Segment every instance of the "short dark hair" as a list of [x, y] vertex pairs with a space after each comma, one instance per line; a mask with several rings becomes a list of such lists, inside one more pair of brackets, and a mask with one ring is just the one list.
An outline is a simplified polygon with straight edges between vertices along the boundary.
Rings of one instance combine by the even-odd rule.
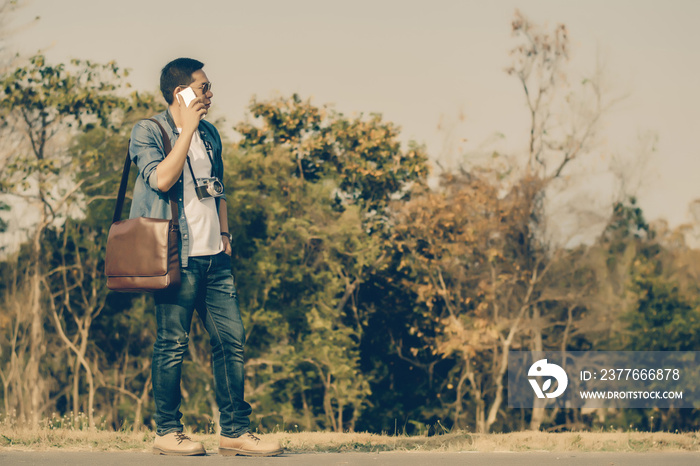
[[166, 65], [161, 71], [160, 86], [161, 92], [169, 106], [174, 102], [173, 91], [179, 86], [184, 85], [188, 85], [194, 81], [192, 74], [204, 67], [203, 63], [197, 60], [188, 58], [177, 58]]

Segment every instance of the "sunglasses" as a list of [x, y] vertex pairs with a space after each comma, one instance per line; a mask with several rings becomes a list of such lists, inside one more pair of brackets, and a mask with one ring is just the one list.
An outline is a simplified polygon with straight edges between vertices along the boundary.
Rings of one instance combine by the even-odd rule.
[[[203, 95], [204, 95], [211, 90], [212, 84], [211, 82], [205, 82], [199, 87], [193, 89], [201, 89]], [[188, 85], [181, 85], [179, 86], [184, 88], [187, 87], [191, 87]]]

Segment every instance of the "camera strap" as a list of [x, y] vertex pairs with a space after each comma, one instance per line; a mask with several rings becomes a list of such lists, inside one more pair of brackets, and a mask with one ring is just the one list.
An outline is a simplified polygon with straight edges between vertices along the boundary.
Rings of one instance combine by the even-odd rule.
[[190, 160], [189, 155], [188, 155], [186, 160], [192, 177], [193, 182], [196, 186], [197, 181], [196, 181], [197, 179], [193, 170]]
[[[205, 148], [207, 154], [210, 161], [210, 176], [214, 178], [214, 163], [212, 155], [212, 148], [210, 143], [206, 140], [203, 132], [199, 129], [200, 138]], [[194, 172], [191, 164], [189, 154], [186, 159], [193, 181], [196, 186], [197, 183], [197, 179]]]

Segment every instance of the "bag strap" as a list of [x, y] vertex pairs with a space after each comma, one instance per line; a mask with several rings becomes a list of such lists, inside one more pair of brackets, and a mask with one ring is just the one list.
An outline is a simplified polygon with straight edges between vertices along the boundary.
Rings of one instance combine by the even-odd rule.
[[[131, 163], [130, 151], [129, 150], [130, 142], [129, 140], [123, 171], [113, 218], [113, 223], [120, 221], [127, 187]], [[168, 192], [172, 218], [174, 227], [177, 227], [178, 223], [179, 213], [174, 191], [172, 188]], [[170, 140], [163, 126], [156, 120], [152, 118], [148, 120], [155, 122], [158, 126], [161, 132], [163, 140], [165, 153], [166, 157], [171, 152], [172, 148]]]

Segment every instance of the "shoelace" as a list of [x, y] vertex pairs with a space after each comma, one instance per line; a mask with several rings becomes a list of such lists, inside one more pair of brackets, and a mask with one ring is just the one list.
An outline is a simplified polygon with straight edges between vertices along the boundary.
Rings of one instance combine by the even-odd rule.
[[178, 444], [180, 444], [184, 441], [186, 440], [190, 440], [190, 438], [188, 436], [181, 432], [177, 432], [176, 434], [175, 432], [175, 436], [178, 441]]
[[249, 437], [255, 441], [257, 443], [261, 442], [260, 441], [260, 438], [257, 437], [251, 433], [247, 431], [245, 435]]

